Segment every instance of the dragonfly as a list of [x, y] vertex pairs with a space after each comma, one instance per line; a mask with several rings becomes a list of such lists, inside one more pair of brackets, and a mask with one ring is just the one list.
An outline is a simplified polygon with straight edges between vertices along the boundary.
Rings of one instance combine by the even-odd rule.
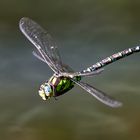
[[98, 100], [106, 105], [110, 107], [115, 108], [122, 106], [122, 103], [113, 98], [102, 91], [82, 81], [83, 78], [85, 77], [97, 75], [99, 74], [104, 70], [103, 67], [125, 57], [137, 52], [140, 52], [140, 46], [138, 46], [121, 51], [110, 56], [81, 71], [77, 72], [76, 72], [68, 65], [62, 62], [61, 57], [59, 53], [58, 48], [55, 42], [49, 33], [44, 29], [37, 23], [31, 19], [26, 17], [24, 17], [20, 19], [19, 23], [19, 27], [21, 31], [30, 42], [34, 45], [35, 49], [33, 52], [33, 55], [45, 63], [51, 68], [54, 73], [50, 79], [44, 82], [41, 85], [38, 91], [38, 93], [44, 101], [45, 100], [49, 99], [52, 97], [56, 98], [56, 97], [61, 95], [64, 94], [70, 90], [76, 85], [80, 86], [85, 91], [93, 96]]

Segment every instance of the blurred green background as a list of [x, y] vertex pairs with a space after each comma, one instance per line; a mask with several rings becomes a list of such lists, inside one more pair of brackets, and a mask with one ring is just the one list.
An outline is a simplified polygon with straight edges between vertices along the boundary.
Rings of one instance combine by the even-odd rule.
[[67, 140], [83, 140], [87, 139], [106, 140], [140, 140], [140, 86], [139, 87], [140, 79], [139, 73], [140, 69], [140, 54], [135, 54], [106, 67], [104, 72], [100, 75], [92, 78], [86, 78], [83, 80], [100, 89], [119, 100], [125, 105], [118, 109], [114, 109], [107, 107], [95, 99], [90, 95], [77, 86], [66, 94], [59, 97], [57, 102], [53, 99], [44, 103], [38, 95], [38, 89], [41, 83], [48, 79], [53, 74], [48, 66], [41, 62], [32, 55], [33, 46], [22, 34], [19, 29], [18, 25], [19, 19], [25, 16], [33, 19], [46, 29], [53, 37], [57, 43], [64, 62], [73, 67], [76, 71], [81, 70], [112, 54], [127, 48], [137, 46], [140, 42], [140, 0], [81, 0], [41, 0], [37, 1], [33, 0], [0, 0], [0, 139], [7, 140]]

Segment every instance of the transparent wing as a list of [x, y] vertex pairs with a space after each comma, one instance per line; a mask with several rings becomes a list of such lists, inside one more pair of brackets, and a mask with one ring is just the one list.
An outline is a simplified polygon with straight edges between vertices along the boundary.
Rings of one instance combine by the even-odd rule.
[[[68, 72], [74, 73], [73, 69], [69, 66], [63, 63], [61, 65], [61, 70], [62, 68], [65, 73], [70, 73]], [[46, 61], [41, 57], [34, 51], [32, 52], [35, 57], [36, 57], [40, 60], [44, 62]], [[62, 76], [64, 75], [62, 74], [61, 74]]]
[[[91, 76], [96, 75], [101, 73], [104, 69], [100, 69], [89, 73], [84, 73], [84, 74], [80, 72], [74, 72], [74, 71], [70, 66], [63, 63], [61, 63], [61, 69], [63, 69], [63, 73], [61, 73], [61, 76], [70, 77], [72, 78], [78, 76]], [[34, 51], [32, 52], [34, 56], [38, 58], [40, 60], [44, 62], [46, 61], [36, 52]]]
[[37, 53], [34, 53], [36, 57], [48, 64], [52, 70], [56, 73], [62, 72], [66, 70], [69, 71], [62, 63], [57, 47], [51, 36], [40, 26], [37, 23], [30, 19], [25, 17], [21, 19], [19, 25], [20, 29], [25, 36], [34, 44], [38, 51]]
[[101, 72], [103, 69], [86, 73], [82, 72], [75, 72], [70, 68], [71, 67], [67, 65], [63, 63], [62, 63], [58, 50], [56, 44], [53, 40], [52, 38], [42, 27], [32, 20], [24, 17], [20, 20], [19, 25], [20, 29], [22, 32], [28, 39], [32, 43], [33, 43], [37, 50], [38, 51], [34, 51], [33, 54], [35, 56], [42, 61], [48, 64], [51, 69], [56, 73], [59, 73], [60, 76], [74, 77], [77, 76], [86, 76], [95, 75]]
[[89, 93], [97, 99], [103, 103], [111, 107], [115, 107], [113, 108], [119, 107], [123, 104], [122, 103], [113, 99], [107, 95], [103, 92], [97, 89], [86, 83], [82, 82], [78, 82], [73, 79], [71, 79], [72, 81], [78, 85], [83, 89]]

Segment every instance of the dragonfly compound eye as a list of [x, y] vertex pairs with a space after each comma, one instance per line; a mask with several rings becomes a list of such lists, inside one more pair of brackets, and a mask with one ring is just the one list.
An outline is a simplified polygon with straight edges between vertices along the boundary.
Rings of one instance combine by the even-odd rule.
[[50, 85], [47, 83], [46, 85], [45, 83], [44, 91], [47, 97], [50, 97], [51, 95], [52, 90]]
[[46, 100], [51, 97], [52, 90], [50, 85], [47, 83], [45, 83], [41, 85], [39, 91], [38, 90], [39, 94], [43, 100]]

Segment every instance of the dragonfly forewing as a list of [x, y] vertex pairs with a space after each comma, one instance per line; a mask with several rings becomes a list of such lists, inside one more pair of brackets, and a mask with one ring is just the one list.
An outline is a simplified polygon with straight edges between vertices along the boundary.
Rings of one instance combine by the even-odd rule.
[[55, 42], [54, 42], [52, 38], [48, 32], [42, 28], [42, 27], [32, 20], [28, 18], [22, 18], [19, 23], [20, 29], [22, 32], [34, 45], [38, 51], [40, 53], [33, 53], [41, 60], [42, 60], [49, 65], [52, 70], [56, 73], [63, 72], [64, 70], [60, 56]]
[[98, 73], [103, 70], [99, 70], [89, 73], [85, 73], [75, 72], [70, 68], [71, 67], [67, 65], [63, 63], [62, 64], [61, 58], [59, 54], [59, 52], [56, 44], [48, 32], [42, 28], [42, 27], [32, 20], [28, 18], [22, 18], [20, 21], [19, 25], [21, 30], [23, 33], [34, 45], [38, 51], [33, 51], [33, 55], [35, 56], [42, 61], [48, 64], [51, 69], [56, 73], [59, 73], [60, 77], [61, 76], [67, 75], [68, 78], [69, 73], [71, 77], [80, 76], [85, 76], [94, 75]]

